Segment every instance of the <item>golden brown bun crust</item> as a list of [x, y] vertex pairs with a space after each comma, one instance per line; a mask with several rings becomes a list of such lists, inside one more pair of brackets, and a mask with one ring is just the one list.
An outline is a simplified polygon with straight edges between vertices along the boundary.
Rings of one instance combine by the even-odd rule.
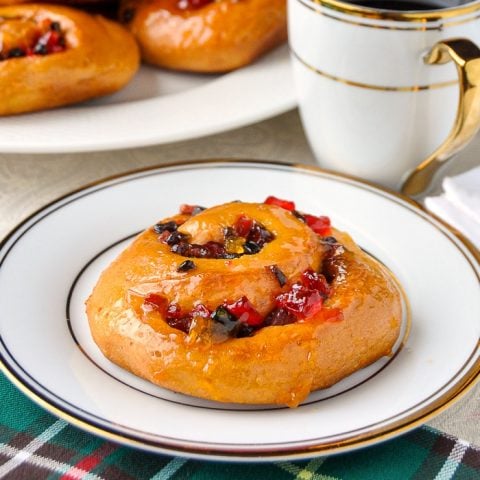
[[26, 16], [41, 20], [46, 19], [59, 22], [65, 34], [67, 47], [64, 51], [43, 56], [37, 55], [0, 61], [0, 115], [7, 115], [46, 109], [71, 104], [112, 93], [125, 86], [139, 68], [139, 55], [138, 48], [131, 34], [118, 24], [99, 16], [93, 16], [69, 7], [35, 4], [0, 7], [0, 17]]
[[211, 3], [201, 8], [189, 10], [181, 10], [177, 8], [177, 0], [125, 0], [121, 3], [120, 18], [128, 20], [128, 26], [139, 43], [144, 60], [154, 65], [177, 70], [211, 73], [229, 71], [247, 65], [263, 53], [284, 42], [287, 38], [286, 19], [286, 0], [223, 0]]
[[[334, 235], [349, 249], [344, 257], [347, 272], [334, 281], [334, 293], [325, 303], [326, 308], [341, 308], [344, 319], [336, 322], [325, 321], [321, 313], [301, 323], [261, 328], [251, 337], [230, 339], [222, 343], [199, 341], [170, 326], [154, 311], [147, 320], [129, 299], [128, 291], [146, 284], [148, 289], [162, 278], [177, 280], [176, 287], [189, 303], [193, 291], [212, 263], [216, 264], [217, 283], [210, 292], [214, 297], [221, 284], [226, 286], [223, 299], [234, 299], [246, 294], [256, 307], [261, 307], [262, 300], [258, 293], [264, 286], [262, 278], [250, 283], [244, 282], [245, 270], [232, 268], [223, 260], [194, 260], [198, 267], [191, 273], [176, 273], [176, 267], [185, 259], [172, 253], [157, 240], [157, 235], [150, 229], [140, 235], [102, 274], [87, 303], [87, 313], [94, 340], [108, 358], [124, 368], [154, 383], [172, 390], [217, 401], [256, 404], [280, 404], [296, 406], [313, 390], [330, 386], [355, 371], [390, 353], [399, 333], [402, 312], [399, 292], [395, 282], [383, 267], [360, 250], [346, 234], [335, 231]], [[282, 232], [268, 225], [278, 238], [265, 246], [259, 254], [232, 260], [238, 267], [255, 257], [262, 263], [270, 256], [294, 277], [307, 266], [319, 268], [319, 257], [311, 252], [309, 228], [278, 207], [272, 208], [279, 224], [289, 216], [297, 223], [298, 230], [305, 229], [302, 243], [308, 250], [285, 259], [285, 251], [280, 250]], [[267, 218], [257, 215], [265, 224]]]

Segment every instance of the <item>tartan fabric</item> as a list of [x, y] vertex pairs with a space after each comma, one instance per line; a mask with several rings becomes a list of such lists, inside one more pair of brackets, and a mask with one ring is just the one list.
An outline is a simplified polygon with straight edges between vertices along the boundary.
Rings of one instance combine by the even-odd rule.
[[351, 480], [370, 479], [407, 480], [446, 479], [471, 480], [480, 479], [480, 450], [468, 443], [428, 427], [423, 427], [391, 441], [350, 453], [326, 457], [319, 457], [309, 461], [236, 464], [193, 460], [143, 452], [106, 441], [76, 428], [44, 411], [17, 390], [1, 373], [0, 376], [0, 478], [14, 480], [221, 480], [253, 479], [271, 480]]

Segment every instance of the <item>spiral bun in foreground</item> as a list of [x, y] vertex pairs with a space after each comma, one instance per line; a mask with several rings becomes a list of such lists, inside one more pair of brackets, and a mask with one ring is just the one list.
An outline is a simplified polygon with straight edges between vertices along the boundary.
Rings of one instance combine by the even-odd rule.
[[216, 401], [253, 404], [274, 404], [296, 406], [312, 391], [330, 386], [354, 372], [389, 354], [399, 335], [402, 313], [399, 288], [387, 270], [357, 247], [348, 235], [331, 228], [328, 219], [296, 212], [292, 203], [270, 197], [265, 204], [234, 202], [204, 210], [200, 207], [183, 206], [180, 214], [166, 219], [145, 231], [104, 271], [87, 302], [87, 313], [93, 338], [106, 357], [122, 367], [156, 384], [174, 391]]
[[123, 0], [120, 9], [120, 18], [128, 27], [139, 43], [143, 60], [154, 65], [175, 70], [210, 73], [225, 72], [247, 65], [263, 53], [284, 42], [287, 38], [286, 15], [286, 0]]
[[0, 116], [40, 110], [71, 104], [116, 92], [128, 83], [139, 67], [139, 55], [138, 48], [131, 34], [118, 24], [98, 15], [94, 16], [68, 7], [38, 4], [13, 5], [0, 8]]

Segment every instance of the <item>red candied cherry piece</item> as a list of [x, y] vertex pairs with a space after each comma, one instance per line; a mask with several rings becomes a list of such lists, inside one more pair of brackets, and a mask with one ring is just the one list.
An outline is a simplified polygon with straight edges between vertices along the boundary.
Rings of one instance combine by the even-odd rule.
[[188, 334], [191, 324], [192, 320], [192, 316], [187, 314], [183, 314], [180, 307], [177, 303], [169, 303], [166, 314], [166, 320], [167, 324], [173, 328], [180, 330]]
[[246, 238], [250, 232], [252, 228], [253, 224], [253, 220], [245, 215], [240, 215], [242, 216], [239, 216], [234, 226], [234, 228], [236, 235]]
[[250, 302], [245, 295], [238, 300], [232, 303], [225, 304], [225, 308], [232, 314], [241, 322], [246, 324], [250, 326], [257, 326], [263, 323], [263, 318]]
[[144, 301], [144, 305], [148, 311], [155, 310], [159, 311], [163, 313], [167, 311], [168, 300], [163, 296], [159, 294], [154, 293], [150, 293], [145, 296]]
[[295, 210], [295, 204], [294, 202], [278, 198], [273, 196], [268, 196], [266, 200], [264, 202], [265, 204], [274, 205], [278, 206], [285, 209], [289, 211], [291, 211]]
[[189, 215], [193, 215], [192, 214], [195, 207], [194, 205], [182, 204], [179, 210], [181, 214]]
[[199, 213], [204, 210], [205, 210], [205, 208], [198, 205], [181, 204], [180, 209], [179, 208], [180, 214], [189, 215], [195, 215]]
[[51, 47], [51, 53], [58, 53], [63, 51], [64, 49], [65, 51], [65, 47], [64, 47], [60, 45], [55, 45]]
[[183, 315], [180, 306], [176, 303], [170, 303], [168, 306], [166, 313], [166, 317], [169, 319], [178, 319], [182, 317]]
[[174, 317], [167, 317], [166, 321], [169, 326], [178, 330], [182, 331], [187, 334], [189, 333], [192, 321], [192, 317], [188, 316], [178, 317], [180, 318]]
[[46, 45], [48, 50], [50, 51], [55, 47], [60, 46], [59, 44], [61, 37], [59, 33], [55, 31], [51, 31], [47, 33], [47, 41]]
[[305, 214], [303, 216], [308, 226], [316, 233], [323, 236], [327, 236], [331, 234], [331, 223], [329, 217], [325, 216], [316, 216]]
[[324, 275], [316, 272], [311, 269], [306, 269], [302, 274], [301, 279], [302, 285], [311, 290], [316, 290], [321, 293], [323, 297], [328, 297], [331, 290]]
[[323, 298], [319, 291], [311, 290], [300, 284], [294, 284], [291, 290], [276, 297], [276, 302], [278, 307], [283, 308], [290, 312], [300, 319], [305, 319], [313, 316], [321, 310], [323, 305]]

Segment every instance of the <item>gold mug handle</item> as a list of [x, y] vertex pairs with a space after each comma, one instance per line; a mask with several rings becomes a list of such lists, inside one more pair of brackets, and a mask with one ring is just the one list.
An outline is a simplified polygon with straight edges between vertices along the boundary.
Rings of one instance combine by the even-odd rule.
[[434, 176], [445, 161], [449, 159], [459, 151], [473, 138], [480, 128], [480, 50], [471, 40], [460, 38], [438, 42], [431, 50], [424, 59], [425, 63], [432, 65], [444, 64], [450, 61], [455, 62], [459, 78], [460, 95], [457, 113], [454, 125], [449, 135], [443, 144], [439, 147], [410, 174], [404, 182], [401, 189], [402, 193], [414, 198], [427, 190]]

